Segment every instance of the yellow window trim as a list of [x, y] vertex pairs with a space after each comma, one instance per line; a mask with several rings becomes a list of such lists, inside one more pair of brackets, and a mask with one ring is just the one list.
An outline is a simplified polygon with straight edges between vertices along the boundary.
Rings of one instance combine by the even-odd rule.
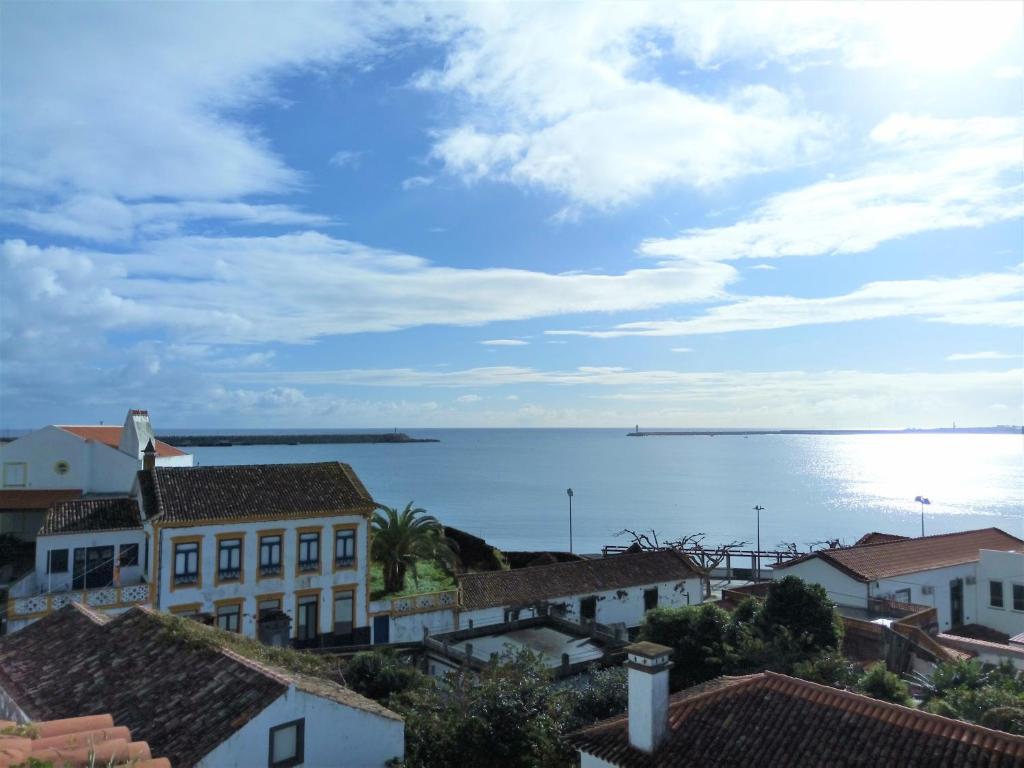
[[[273, 529], [264, 529], [256, 531], [257, 544], [256, 551], [256, 581], [271, 580], [280, 580], [284, 578], [285, 558], [285, 537], [286, 529], [282, 528], [275, 528]], [[281, 536], [281, 571], [279, 575], [275, 576], [266, 576], [262, 575], [261, 555], [262, 547], [262, 539], [271, 536]]]
[[[196, 589], [201, 589], [203, 582], [203, 570], [202, 566], [203, 550], [203, 536], [199, 535], [186, 536], [172, 537], [171, 542], [172, 561], [169, 573], [169, 591], [173, 592], [177, 590]], [[198, 544], [197, 553], [197, 582], [193, 584], [176, 585], [174, 569], [176, 565], [176, 549], [178, 545], [193, 543]]]
[[296, 590], [294, 593], [294, 620], [293, 637], [298, 640], [299, 634], [299, 603], [301, 598], [313, 596], [317, 596], [317, 635], [321, 635], [322, 617], [322, 601], [320, 597], [323, 588], [310, 588], [308, 589]]
[[[332, 565], [332, 572], [353, 571], [359, 567], [360, 560], [358, 550], [359, 546], [359, 532], [360, 524], [341, 523], [332, 525], [332, 532], [330, 556]], [[354, 532], [353, 562], [351, 566], [337, 567], [336, 550], [337, 533], [342, 530], [350, 530]]]
[[173, 614], [190, 613], [199, 613], [202, 611], [203, 603], [199, 602], [194, 603], [182, 604], [168, 607], [168, 611]]
[[[323, 571], [323, 525], [309, 526], [299, 527], [295, 529], [296, 546], [295, 557], [295, 574], [296, 578], [303, 576], [322, 575]], [[315, 570], [305, 571], [300, 570], [301, 536], [305, 533], [318, 533], [318, 551], [319, 559], [317, 568]]]
[[[221, 533], [216, 534], [216, 544], [214, 552], [215, 559], [214, 566], [214, 585], [227, 584], [239, 584], [244, 583], [245, 573], [244, 565], [245, 561], [245, 531], [235, 531], [237, 532]], [[238, 579], [222, 580], [220, 577], [220, 562], [219, 557], [220, 545], [223, 540], [238, 540], [241, 542], [240, 553], [240, 571]]]
[[238, 625], [237, 634], [242, 634], [242, 624], [245, 614], [244, 608], [245, 598], [227, 598], [214, 601], [214, 613], [216, 621], [216, 625], [219, 629], [219, 623], [220, 611], [222, 608], [238, 606]]
[[352, 598], [352, 614], [353, 630], [360, 625], [357, 619], [358, 615], [358, 603], [357, 592], [360, 585], [356, 583], [344, 584], [332, 586], [332, 607], [331, 609], [332, 621], [331, 625], [332, 631], [337, 622], [336, 609], [337, 595], [342, 592], [347, 592], [351, 594]]

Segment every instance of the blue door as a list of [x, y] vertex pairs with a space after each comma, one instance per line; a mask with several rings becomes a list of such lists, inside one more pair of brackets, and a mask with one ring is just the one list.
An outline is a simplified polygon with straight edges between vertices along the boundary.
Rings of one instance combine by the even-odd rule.
[[385, 644], [389, 642], [389, 637], [390, 615], [374, 616], [373, 627], [373, 644]]

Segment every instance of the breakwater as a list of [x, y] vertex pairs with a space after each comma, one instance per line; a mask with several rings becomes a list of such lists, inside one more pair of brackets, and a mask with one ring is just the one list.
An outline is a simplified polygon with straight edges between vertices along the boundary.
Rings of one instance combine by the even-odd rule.
[[239, 435], [170, 435], [160, 438], [176, 447], [219, 447], [269, 445], [336, 444], [368, 444], [381, 443], [385, 444], [406, 443], [435, 443], [440, 441], [434, 438], [414, 438], [405, 433], [395, 432], [391, 433], [373, 433], [359, 434], [345, 433], [323, 434], [261, 434]]

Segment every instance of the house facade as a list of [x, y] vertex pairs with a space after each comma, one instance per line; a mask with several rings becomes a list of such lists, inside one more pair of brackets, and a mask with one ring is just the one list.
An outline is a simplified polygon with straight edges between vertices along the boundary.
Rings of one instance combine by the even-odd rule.
[[981, 550], [977, 570], [977, 579], [979, 598], [977, 623], [1006, 634], [1012, 637], [1024, 632], [1024, 547], [1017, 551]]
[[11, 588], [8, 631], [16, 631], [69, 602], [81, 602], [93, 608], [117, 613], [136, 603], [184, 616], [206, 615], [220, 628], [254, 638], [285, 616], [290, 641], [297, 645], [369, 643], [371, 638], [368, 615], [370, 519], [376, 504], [349, 466], [335, 462], [309, 464], [212, 467], [163, 467], [153, 464], [138, 473], [132, 495], [113, 499], [80, 499], [50, 508], [37, 545], [36, 570]]
[[[831, 599], [839, 605], [867, 609], [871, 600], [876, 598], [936, 608], [940, 631], [962, 624], [982, 623], [993, 615], [985, 606], [989, 601], [989, 586], [979, 574], [982, 550], [990, 550], [1002, 553], [1024, 553], [1024, 541], [997, 528], [855, 545], [851, 547], [814, 551], [773, 568], [773, 579], [792, 575], [823, 586]], [[1020, 562], [1012, 557], [1010, 563]], [[1012, 579], [1003, 579], [1009, 585]]]
[[296, 671], [287, 655], [280, 666], [266, 664], [247, 654], [260, 646], [212, 628], [138, 607], [112, 618], [78, 605], [69, 605], [15, 635], [0, 639], [0, 716], [20, 722], [50, 720], [91, 712], [116, 712], [120, 724], [176, 768], [216, 768], [361, 766], [380, 768], [404, 757], [404, 722], [395, 713], [330, 679]]
[[50, 425], [0, 446], [0, 533], [8, 532], [29, 540], [33, 540], [51, 503], [76, 498], [127, 494], [133, 486], [136, 474], [143, 466], [145, 447], [152, 441], [157, 466], [193, 466], [193, 456], [155, 438], [147, 410], [128, 410], [123, 427], [99, 425]]

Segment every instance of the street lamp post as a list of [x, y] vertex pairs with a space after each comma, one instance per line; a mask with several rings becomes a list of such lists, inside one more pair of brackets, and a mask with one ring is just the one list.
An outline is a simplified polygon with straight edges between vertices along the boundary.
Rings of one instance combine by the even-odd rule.
[[923, 538], [925, 534], [924, 521], [924, 509], [925, 505], [930, 505], [930, 500], [927, 498], [919, 495], [914, 498], [916, 502], [920, 503], [921, 507], [921, 535]]
[[756, 568], [756, 581], [760, 582], [760, 512], [765, 509], [759, 505], [755, 505], [754, 510], [756, 513], [757, 526], [756, 545], [757, 552], [755, 556]]
[[569, 548], [570, 554], [573, 550], [572, 523], [572, 501], [574, 493], [572, 488], [568, 488], [566, 492], [569, 500], [569, 542], [570, 546]]

